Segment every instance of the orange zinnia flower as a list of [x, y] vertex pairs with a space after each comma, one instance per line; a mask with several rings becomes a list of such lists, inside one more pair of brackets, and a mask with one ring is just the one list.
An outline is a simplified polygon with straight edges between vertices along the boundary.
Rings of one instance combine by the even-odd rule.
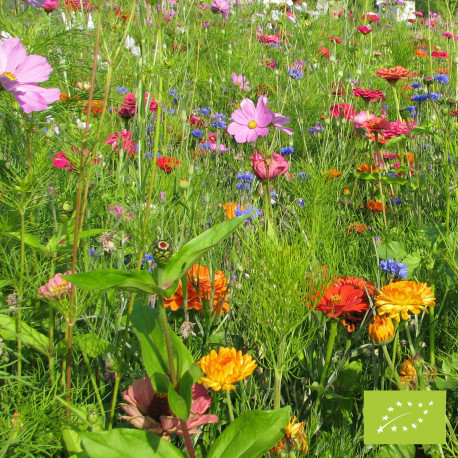
[[401, 66], [395, 66], [397, 67], [389, 68], [382, 68], [378, 70], [375, 74], [375, 75], [380, 77], [388, 81], [394, 81], [408, 77], [410, 73], [408, 70]]
[[357, 172], [362, 173], [367, 172], [371, 173], [375, 173], [379, 171], [379, 167], [378, 169], [375, 165], [367, 164], [367, 163], [357, 167]]
[[366, 208], [370, 211], [377, 212], [382, 212], [383, 210], [383, 205], [381, 202], [377, 201], [373, 201], [371, 200], [366, 204]]
[[288, 454], [296, 450], [303, 456], [308, 453], [308, 448], [307, 437], [305, 431], [305, 422], [300, 423], [296, 421], [298, 417], [291, 417], [288, 425], [285, 426], [285, 434], [281, 440], [268, 452], [273, 453], [280, 457], [284, 457], [284, 452], [285, 450]]
[[428, 55], [425, 51], [421, 50], [416, 50], [414, 54], [419, 57], [427, 57]]
[[[410, 164], [414, 163], [414, 155], [411, 153], [407, 153], [403, 155], [404, 161], [408, 161]], [[397, 153], [397, 158], [399, 159], [401, 158], [401, 154], [399, 153]]]
[[326, 180], [332, 180], [341, 176], [342, 176], [342, 172], [339, 171], [334, 169], [332, 169], [327, 171], [326, 171], [324, 175], [326, 178]]
[[[197, 264], [187, 271], [187, 295], [188, 301], [187, 308], [197, 310], [203, 312], [202, 303], [209, 307], [208, 303], [210, 299], [212, 290], [212, 281], [210, 277], [210, 273], [208, 268]], [[214, 288], [213, 302], [212, 306], [215, 313], [229, 312], [229, 291], [227, 279], [222, 271], [215, 271], [213, 276]], [[164, 307], [170, 307], [174, 312], [184, 305], [182, 283], [180, 280], [179, 287], [172, 297], [164, 300]]]
[[[238, 204], [234, 202], [229, 202], [231, 203], [225, 203], [223, 206], [224, 211], [225, 209], [227, 219], [232, 219], [236, 217], [235, 211], [237, 207]], [[240, 210], [243, 212], [245, 209], [246, 208], [240, 205]]]
[[244, 379], [251, 375], [257, 366], [257, 364], [249, 354], [242, 355], [240, 350], [237, 352], [235, 348], [220, 347], [218, 354], [215, 350], [211, 350], [209, 354], [201, 358], [197, 363], [206, 376], [199, 379], [200, 383], [216, 391], [223, 390], [231, 390], [235, 389], [235, 383]]

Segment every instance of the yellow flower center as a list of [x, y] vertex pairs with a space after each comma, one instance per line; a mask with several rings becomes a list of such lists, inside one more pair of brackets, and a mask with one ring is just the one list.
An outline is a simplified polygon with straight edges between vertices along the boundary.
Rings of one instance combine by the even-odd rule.
[[331, 303], [334, 305], [335, 305], [341, 302], [342, 300], [341, 296], [339, 295], [332, 295], [330, 298]]
[[242, 83], [238, 82], [235, 84], [239, 87], [242, 85], [240, 84]]
[[63, 292], [67, 290], [68, 282], [66, 281], [61, 281], [60, 283], [55, 286], [53, 286], [50, 288], [51, 292], [55, 293], [59, 293]]
[[250, 121], [248, 124], [248, 126], [250, 129], [254, 129], [258, 126], [257, 125], [256, 121], [252, 120], [254, 121]]
[[2, 75], [6, 76], [8, 78], [13, 81], [17, 80], [15, 76], [11, 73], [9, 72], [3, 72]]

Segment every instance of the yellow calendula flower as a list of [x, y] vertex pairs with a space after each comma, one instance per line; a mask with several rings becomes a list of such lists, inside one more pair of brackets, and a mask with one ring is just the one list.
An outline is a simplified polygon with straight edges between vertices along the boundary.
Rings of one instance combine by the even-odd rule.
[[211, 350], [209, 354], [201, 358], [197, 363], [206, 376], [200, 378], [199, 383], [211, 388], [215, 391], [224, 390], [231, 390], [235, 389], [235, 383], [244, 379], [251, 375], [257, 366], [257, 364], [249, 354], [242, 355], [240, 350], [237, 352], [235, 348], [220, 347], [218, 354], [215, 350]]
[[375, 343], [382, 344], [386, 344], [391, 342], [394, 338], [395, 332], [395, 328], [392, 319], [388, 316], [384, 316], [380, 317], [375, 315], [373, 322], [369, 326], [368, 332], [370, 337]]
[[289, 424], [285, 426], [285, 434], [281, 440], [269, 451], [271, 456], [285, 456], [285, 453], [292, 453], [296, 451], [300, 452], [302, 457], [308, 453], [308, 446], [307, 437], [305, 431], [306, 422], [297, 422], [297, 417], [291, 417]]
[[435, 306], [435, 298], [431, 288], [425, 283], [418, 283], [414, 281], [400, 281], [398, 282], [393, 282], [383, 287], [377, 291], [374, 298], [377, 309], [377, 313], [381, 316], [386, 314], [391, 318], [395, 319], [399, 324], [401, 315], [403, 320], [407, 320], [410, 318], [409, 313], [410, 312], [416, 315], [423, 311], [429, 313], [426, 307], [431, 306]]

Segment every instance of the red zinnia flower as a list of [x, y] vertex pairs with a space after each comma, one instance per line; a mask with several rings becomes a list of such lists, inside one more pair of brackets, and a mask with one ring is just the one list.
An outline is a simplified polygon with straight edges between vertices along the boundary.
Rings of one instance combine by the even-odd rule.
[[432, 53], [432, 57], [437, 58], [439, 58], [444, 59], [449, 57], [448, 53], [445, 51], [433, 51]]
[[385, 100], [385, 97], [382, 91], [377, 90], [367, 89], [357, 87], [352, 90], [353, 95], [358, 97], [362, 97], [365, 99], [369, 99], [370, 102], [373, 102], [379, 99]]
[[163, 156], [159, 158], [158, 158], [156, 163], [157, 167], [161, 168], [163, 170], [168, 173], [170, 172], [181, 165], [180, 161], [179, 161], [175, 158], [171, 157]]
[[369, 133], [376, 132], [380, 133], [382, 130], [389, 129], [391, 126], [390, 122], [382, 118], [378, 117], [375, 117], [363, 122], [362, 125], [363, 128], [366, 128]]
[[343, 104], [336, 104], [331, 107], [330, 110], [332, 118], [344, 118], [347, 120], [351, 120], [354, 118], [355, 112], [352, 106], [351, 105], [342, 103]]
[[328, 290], [318, 304], [315, 309], [321, 311], [329, 317], [336, 318], [346, 312], [361, 312], [368, 309], [368, 304], [362, 301], [365, 294], [365, 291], [358, 289], [351, 285], [337, 286], [335, 285], [328, 289]]
[[330, 59], [329, 58], [330, 53], [329, 49], [322, 47], [320, 47], [317, 53], [320, 54], [326, 58]]
[[380, 77], [388, 81], [395, 81], [408, 77], [410, 73], [408, 70], [401, 66], [395, 66], [397, 67], [389, 68], [382, 68], [376, 71], [375, 75]]

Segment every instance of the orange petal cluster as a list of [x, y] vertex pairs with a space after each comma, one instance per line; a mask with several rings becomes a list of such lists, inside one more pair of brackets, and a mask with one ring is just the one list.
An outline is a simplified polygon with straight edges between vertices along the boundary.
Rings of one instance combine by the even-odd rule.
[[407, 77], [411, 74], [408, 70], [401, 66], [395, 66], [397, 67], [389, 68], [382, 68], [378, 70], [375, 74], [375, 75], [380, 77], [388, 81], [396, 81]]

